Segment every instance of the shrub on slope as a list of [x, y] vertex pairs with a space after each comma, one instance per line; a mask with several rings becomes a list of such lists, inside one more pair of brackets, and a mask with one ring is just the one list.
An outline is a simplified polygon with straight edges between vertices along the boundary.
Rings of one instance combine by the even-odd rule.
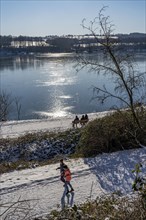
[[111, 196], [101, 197], [103, 198], [98, 198], [94, 201], [88, 201], [78, 206], [74, 205], [74, 207], [70, 208], [66, 208], [59, 212], [60, 211], [53, 210], [52, 213], [45, 217], [35, 218], [35, 220], [66, 220], [117, 220], [144, 220], [146, 216], [145, 211], [145, 209], [143, 205], [140, 197], [136, 199], [132, 198], [125, 197], [121, 198], [117, 196], [113, 195], [109, 195]]
[[18, 169], [22, 169], [34, 166], [36, 163], [40, 165], [44, 165], [53, 162], [55, 158], [61, 157], [64, 155], [69, 155], [75, 152], [75, 149], [80, 137], [80, 133], [78, 129], [74, 129], [76, 130], [68, 130], [64, 132], [55, 133], [42, 133], [28, 134], [24, 136], [17, 139], [0, 139], [0, 173], [3, 173], [12, 170]]
[[76, 154], [81, 156], [81, 155], [86, 157], [91, 156], [97, 155], [97, 154], [105, 152], [111, 152], [126, 149], [136, 148], [140, 146], [142, 144], [141, 143], [146, 145], [146, 114], [142, 114], [144, 115], [140, 118], [143, 126], [142, 130], [138, 129], [136, 125], [133, 121], [130, 112], [126, 112], [122, 113], [121, 112], [117, 112], [113, 114], [100, 119], [97, 119], [89, 123], [82, 131], [77, 150]]

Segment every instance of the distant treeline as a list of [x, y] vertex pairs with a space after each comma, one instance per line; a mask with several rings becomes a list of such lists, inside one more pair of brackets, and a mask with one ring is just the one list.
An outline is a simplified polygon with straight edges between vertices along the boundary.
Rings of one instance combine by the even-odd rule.
[[[77, 35], [57, 36], [35, 37], [22, 36], [14, 37], [10, 35], [8, 36], [1, 36], [0, 34], [0, 47], [1, 53], [3, 52], [16, 53], [23, 52], [27, 53], [34, 52], [46, 52], [76, 52], [76, 53], [85, 51], [91, 53], [89, 52], [97, 51], [101, 49], [99, 42], [104, 42], [104, 37], [102, 36], [96, 36], [96, 38], [91, 35]], [[120, 47], [128, 49], [139, 50], [146, 50], [146, 34], [142, 33], [132, 33], [130, 34], [119, 34], [111, 36], [111, 42], [117, 46]]]

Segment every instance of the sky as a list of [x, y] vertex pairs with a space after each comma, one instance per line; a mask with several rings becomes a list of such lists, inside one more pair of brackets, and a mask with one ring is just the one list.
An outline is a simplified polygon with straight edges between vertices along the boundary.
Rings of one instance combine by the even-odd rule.
[[90, 34], [82, 28], [81, 24], [83, 19], [85, 18], [88, 24], [97, 16], [100, 9], [104, 6], [108, 6], [104, 14], [110, 17], [111, 22], [115, 25], [115, 29], [114, 33], [123, 33], [128, 34], [134, 32], [146, 33], [146, 0], [85, 0], [44, 0], [0, 0], [0, 35], [8, 35], [17, 36], [21, 35], [26, 36], [42, 36], [55, 35], [80, 34]]

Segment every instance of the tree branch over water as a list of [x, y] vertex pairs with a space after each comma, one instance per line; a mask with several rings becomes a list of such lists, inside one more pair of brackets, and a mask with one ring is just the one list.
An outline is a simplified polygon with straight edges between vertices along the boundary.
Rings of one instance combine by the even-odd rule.
[[[140, 122], [136, 104], [139, 103], [144, 104], [144, 94], [146, 94], [145, 77], [146, 73], [141, 73], [137, 71], [134, 62], [134, 57], [128, 54], [130, 51], [124, 50], [124, 46], [123, 46], [114, 34], [114, 26], [110, 20], [110, 16], [105, 16], [105, 11], [107, 7], [103, 7], [99, 12], [97, 17], [87, 25], [86, 23], [86, 19], [83, 20], [82, 25], [83, 28], [90, 32], [91, 35], [95, 38], [98, 45], [97, 53], [92, 56], [86, 55], [79, 55], [78, 60], [78, 66], [81, 68], [88, 68], [88, 73], [95, 72], [99, 74], [103, 74], [112, 80], [114, 84], [114, 89], [113, 87], [114, 92], [108, 91], [105, 85], [103, 87], [99, 87], [95, 85], [93, 87], [94, 94], [98, 94], [93, 98], [96, 98], [100, 103], [104, 104], [105, 100], [109, 98], [115, 98], [124, 104], [124, 107], [129, 109], [132, 114], [133, 121], [134, 121], [140, 130], [143, 130], [142, 126]], [[143, 95], [141, 92], [143, 87]]]

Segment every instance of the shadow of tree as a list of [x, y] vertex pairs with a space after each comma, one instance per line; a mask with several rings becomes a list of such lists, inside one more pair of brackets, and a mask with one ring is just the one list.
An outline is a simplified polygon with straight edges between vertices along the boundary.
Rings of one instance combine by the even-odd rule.
[[141, 163], [143, 166], [142, 173], [146, 173], [146, 149], [144, 148], [142, 149], [133, 150], [129, 150], [118, 152], [117, 152], [110, 154], [105, 154], [97, 156], [94, 158], [85, 158], [84, 161], [89, 166], [91, 171], [97, 176], [98, 181], [102, 188], [108, 192], [119, 192], [123, 194], [125, 194], [131, 192], [132, 188], [132, 184], [134, 180], [134, 175], [132, 171], [137, 163]]

